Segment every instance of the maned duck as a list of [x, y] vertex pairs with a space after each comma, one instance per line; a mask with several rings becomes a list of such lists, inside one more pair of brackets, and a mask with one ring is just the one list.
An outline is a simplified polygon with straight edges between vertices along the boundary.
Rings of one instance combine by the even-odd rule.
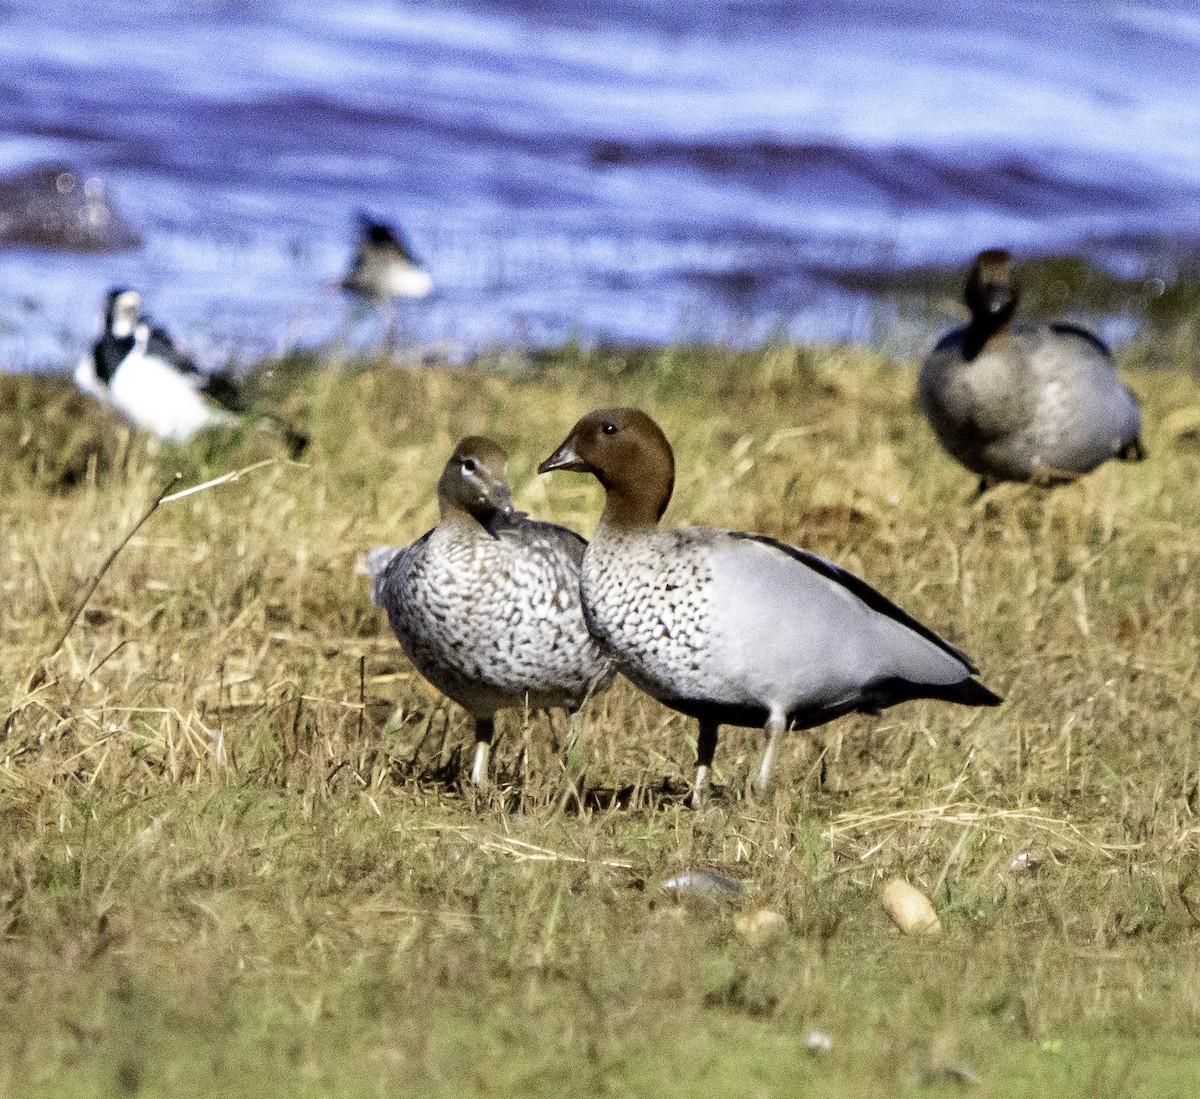
[[594, 473], [606, 490], [606, 507], [582, 563], [582, 604], [589, 627], [630, 680], [664, 704], [699, 719], [698, 763], [691, 802], [700, 802], [712, 762], [720, 723], [765, 728], [767, 742], [758, 777], [759, 790], [768, 790], [779, 736], [787, 727], [807, 729], [853, 711], [872, 713], [906, 700], [929, 697], [975, 706], [997, 705], [1001, 699], [975, 679], [971, 660], [857, 577], [811, 553], [760, 535], [709, 528], [659, 529], [658, 523], [671, 497], [674, 480], [674, 453], [659, 426], [640, 409], [598, 410], [582, 418], [538, 471], [565, 470]]
[[385, 610], [401, 646], [421, 675], [473, 716], [476, 746], [470, 781], [485, 785], [496, 711], [509, 708], [565, 708], [572, 716], [588, 697], [607, 688], [615, 674], [610, 661], [588, 632], [580, 605], [579, 572], [587, 542], [572, 531], [556, 525], [533, 521], [513, 508], [505, 475], [506, 453], [489, 439], [472, 435], [458, 443], [437, 484], [441, 518], [435, 527], [406, 548], [380, 547], [367, 555], [366, 569], [374, 578], [371, 601]]
[[1138, 459], [1145, 457], [1140, 439], [1141, 419], [1137, 400], [1119, 378], [1107, 347], [1089, 331], [1067, 324], [1037, 324], [1014, 317], [1021, 292], [1009, 252], [995, 249], [981, 252], [972, 265], [965, 287], [965, 300], [971, 312], [970, 322], [942, 338], [923, 365], [919, 380], [920, 403], [940, 442], [952, 456], [981, 477], [980, 491], [999, 480], [1054, 482], [1074, 479], [1111, 458]]

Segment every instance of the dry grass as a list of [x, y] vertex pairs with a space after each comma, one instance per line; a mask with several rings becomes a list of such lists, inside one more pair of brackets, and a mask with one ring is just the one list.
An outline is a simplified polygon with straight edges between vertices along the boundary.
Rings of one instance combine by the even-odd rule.
[[[783, 349], [753, 354], [682, 348], [645, 354], [559, 352], [527, 379], [381, 368], [307, 374], [278, 363], [262, 398], [308, 424], [315, 442], [299, 466], [258, 432], [171, 449], [133, 436], [54, 381], [0, 378], [0, 719], [5, 719], [0, 798], [6, 852], [0, 865], [0, 1091], [15, 1094], [545, 1094], [562, 1091], [628, 1094], [896, 1094], [939, 1066], [969, 1063], [983, 1094], [1185, 1095], [1200, 1063], [1200, 745], [1197, 740], [1200, 399], [1184, 374], [1131, 373], [1146, 408], [1148, 463], [1111, 466], [1053, 493], [1009, 485], [972, 504], [973, 479], [942, 454], [913, 408], [913, 372], [860, 351]], [[600, 507], [599, 489], [586, 478], [532, 474], [582, 411], [622, 402], [647, 407], [675, 442], [680, 476], [669, 519], [755, 529], [808, 546], [857, 571], [971, 652], [1007, 704], [987, 713], [921, 703], [788, 739], [773, 801], [740, 797], [761, 744], [754, 732], [726, 730], [717, 754], [717, 802], [701, 814], [679, 805], [694, 754], [694, 727], [622, 685], [587, 708], [581, 754], [588, 809], [569, 799], [555, 739], [541, 715], [503, 716], [494, 759], [505, 788], [482, 800], [460, 791], [466, 721], [411, 672], [353, 570], [368, 546], [411, 539], [434, 521], [433, 481], [458, 436], [487, 431], [508, 447], [518, 506], [589, 532]], [[897, 939], [877, 905], [883, 880], [901, 873], [933, 894], [947, 931], [926, 941]], [[675, 905], [658, 888], [675, 871], [711, 867], [748, 883], [734, 904]], [[92, 578], [165, 486], [195, 485], [252, 466], [242, 478], [161, 504], [113, 561], [61, 646], [55, 646]], [[787, 917], [787, 933], [757, 944], [735, 932], [734, 915], [763, 906]], [[810, 1028], [830, 1034], [834, 1052], [814, 1060], [803, 1049]]]

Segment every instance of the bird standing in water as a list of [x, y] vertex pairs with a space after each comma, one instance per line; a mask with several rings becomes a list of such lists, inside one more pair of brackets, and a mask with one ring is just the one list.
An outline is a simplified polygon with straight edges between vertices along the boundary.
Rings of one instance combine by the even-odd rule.
[[417, 258], [412, 248], [397, 229], [364, 213], [359, 213], [359, 233], [351, 266], [338, 285], [347, 292], [387, 312], [388, 318], [384, 345], [390, 349], [395, 346], [399, 326], [398, 303], [401, 299], [414, 299], [427, 297], [433, 289], [432, 278]]

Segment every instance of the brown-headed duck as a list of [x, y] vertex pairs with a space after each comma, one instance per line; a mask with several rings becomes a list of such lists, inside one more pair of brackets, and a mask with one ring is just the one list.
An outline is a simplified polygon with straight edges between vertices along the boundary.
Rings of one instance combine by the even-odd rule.
[[658, 525], [673, 492], [674, 461], [671, 447], [657, 423], [638, 409], [597, 410], [582, 418], [538, 471], [566, 470], [593, 473], [606, 489], [606, 506], [582, 562], [582, 602], [589, 627], [631, 681], [667, 706], [699, 719], [698, 763], [691, 801], [700, 803], [713, 758], [720, 724], [765, 728], [767, 742], [758, 777], [759, 791], [768, 790], [780, 733], [788, 728], [807, 729], [854, 711], [873, 713], [909, 699], [935, 698], [972, 706], [994, 706], [1002, 700], [972, 677], [977, 670], [968, 657], [857, 577], [811, 553], [757, 534], [709, 528], [661, 529]]
[[1109, 348], [1090, 332], [1069, 324], [1036, 324], [1015, 316], [1021, 289], [1009, 252], [993, 248], [978, 254], [968, 275], [964, 295], [972, 320], [941, 339], [925, 361], [918, 382], [919, 401], [939, 441], [952, 456], [981, 477], [980, 491], [996, 480], [1066, 482], [1088, 472], [1112, 458], [1143, 459], [1140, 410], [1136, 398], [1118, 377]]

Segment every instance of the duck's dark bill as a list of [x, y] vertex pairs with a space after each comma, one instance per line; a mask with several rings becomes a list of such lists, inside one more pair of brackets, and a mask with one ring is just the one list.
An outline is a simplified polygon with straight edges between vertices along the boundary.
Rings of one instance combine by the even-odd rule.
[[568, 438], [555, 452], [538, 466], [537, 472], [540, 474], [558, 470], [589, 472], [591, 467], [579, 457], [575, 450], [573, 439]]

